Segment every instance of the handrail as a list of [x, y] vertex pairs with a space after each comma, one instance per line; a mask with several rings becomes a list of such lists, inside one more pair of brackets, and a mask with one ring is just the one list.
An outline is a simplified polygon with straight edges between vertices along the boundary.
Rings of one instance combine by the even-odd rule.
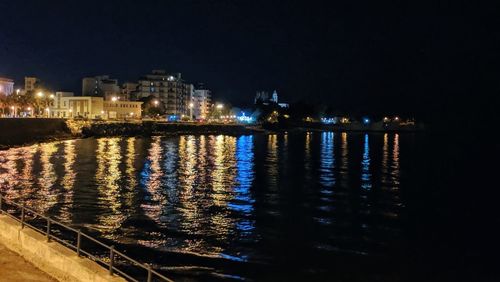
[[[116, 267], [115, 262], [117, 258], [123, 259], [132, 265], [138, 266], [147, 272], [147, 282], [150, 282], [154, 279], [158, 279], [169, 282], [173, 281], [151, 268], [150, 264], [143, 264], [133, 259], [119, 251], [115, 250], [114, 246], [109, 246], [96, 239], [91, 236], [84, 233], [79, 229], [76, 229], [37, 212], [27, 207], [23, 204], [20, 204], [6, 198], [0, 194], [0, 215], [5, 214], [11, 218], [21, 223], [21, 228], [28, 227], [46, 236], [48, 243], [52, 239], [66, 246], [72, 250], [75, 251], [78, 256], [84, 255], [92, 260], [97, 261], [107, 266], [110, 275], [118, 274], [123, 277], [132, 281], [140, 281]], [[91, 241], [103, 247], [109, 251], [108, 262], [106, 262], [81, 248], [81, 242], [83, 238]], [[61, 238], [56, 237], [56, 235], [51, 233], [51, 225], [55, 224], [58, 225], [69, 231], [76, 233], [77, 236], [76, 245]], [[30, 213], [36, 217], [40, 217], [46, 221], [46, 230], [39, 229], [33, 225], [26, 222], [26, 217], [27, 213]], [[3, 203], [5, 203], [22, 210], [20, 218], [16, 217], [15, 215], [3, 210]]]

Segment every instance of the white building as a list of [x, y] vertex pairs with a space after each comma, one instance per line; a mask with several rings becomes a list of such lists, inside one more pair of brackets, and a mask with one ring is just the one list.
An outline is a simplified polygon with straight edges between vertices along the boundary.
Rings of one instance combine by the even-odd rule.
[[8, 78], [0, 77], [0, 94], [7, 95], [11, 95], [14, 91], [14, 82], [13, 80]]
[[49, 107], [47, 111], [50, 117], [59, 118], [67, 118], [80, 117], [93, 119], [96, 118], [103, 118], [103, 97], [80, 96], [76, 96], [71, 92], [55, 92], [54, 98]]
[[211, 91], [202, 87], [201, 85], [202, 89], [195, 89], [191, 97], [191, 104], [189, 105], [192, 112], [192, 116], [196, 119], [205, 119], [208, 117], [210, 109], [211, 101]]
[[141, 118], [142, 111], [141, 106], [142, 102], [113, 100], [105, 101], [102, 97], [82, 96], [76, 96], [71, 92], [56, 92], [47, 112], [49, 117], [60, 118], [69, 118], [80, 117], [92, 119], [100, 118], [107, 119]]

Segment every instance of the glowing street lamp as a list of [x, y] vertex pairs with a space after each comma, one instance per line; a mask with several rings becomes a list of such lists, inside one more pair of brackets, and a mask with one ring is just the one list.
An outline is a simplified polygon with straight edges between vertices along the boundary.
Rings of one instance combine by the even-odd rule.
[[190, 119], [194, 118], [193, 117], [192, 111], [194, 106], [195, 105], [191, 102], [190, 104], [189, 102], [190, 115]]
[[158, 100], [154, 100], [153, 102], [155, 106], [158, 106], [159, 102]]
[[223, 109], [224, 105], [223, 104], [219, 104], [215, 107], [217, 107], [217, 109], [220, 109], [218, 110]]
[[117, 101], [117, 97], [114, 96], [111, 98], [112, 102], [116, 102]]
[[20, 89], [17, 89], [16, 92], [18, 96], [20, 92]]
[[44, 96], [44, 93], [40, 91], [40, 92], [37, 93], [37, 97], [41, 97], [40, 98]]

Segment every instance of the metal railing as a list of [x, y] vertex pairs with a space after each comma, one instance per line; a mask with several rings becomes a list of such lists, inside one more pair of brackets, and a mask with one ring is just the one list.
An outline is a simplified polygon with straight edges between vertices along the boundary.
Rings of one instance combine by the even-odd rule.
[[[117, 268], [116, 261], [120, 259], [132, 265], [143, 269], [147, 274], [147, 281], [150, 282], [154, 280], [152, 279], [163, 281], [174, 281], [152, 269], [150, 265], [141, 263], [135, 260], [115, 249], [113, 245], [109, 246], [90, 236], [84, 233], [79, 229], [76, 229], [43, 215], [31, 209], [27, 208], [24, 204], [20, 204], [5, 198], [4, 196], [0, 195], [0, 215], [4, 214], [21, 223], [21, 228], [27, 226], [36, 231], [46, 236], [48, 243], [52, 240], [58, 242], [76, 252], [77, 256], [85, 256], [94, 261], [98, 262], [108, 267], [109, 275], [119, 274], [118, 275], [131, 281], [141, 281]], [[109, 253], [107, 261], [92, 254], [81, 247], [83, 239], [88, 240], [106, 249]], [[76, 246], [71, 241], [60, 238], [52, 231], [54, 225], [58, 225], [66, 230], [76, 234]], [[28, 223], [26, 219], [30, 214], [34, 217], [42, 218], [46, 223], [45, 230]], [[20, 210], [20, 215], [18, 218], [14, 213], [10, 213], [7, 209], [3, 210], [6, 204], [7, 204], [16, 209]]]

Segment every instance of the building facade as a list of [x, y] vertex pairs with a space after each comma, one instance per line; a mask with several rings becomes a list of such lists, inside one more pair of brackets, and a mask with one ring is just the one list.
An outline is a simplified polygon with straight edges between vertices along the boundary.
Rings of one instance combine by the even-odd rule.
[[0, 94], [7, 95], [11, 95], [14, 91], [14, 82], [13, 80], [8, 78], [0, 77]]
[[56, 118], [88, 118], [90, 119], [103, 118], [103, 97], [79, 96], [75, 96], [70, 92], [56, 92], [55, 96], [53, 101], [48, 109], [48, 116]]
[[151, 74], [145, 75], [139, 79], [137, 90], [137, 99], [153, 96], [159, 99], [164, 105], [166, 110], [166, 114], [181, 117], [187, 114], [189, 100], [191, 96], [191, 92], [193, 91], [193, 86], [184, 82], [181, 77], [181, 73], [169, 74], [162, 70], [153, 70]]
[[70, 113], [69, 108], [70, 110], [69, 102], [67, 99], [63, 99], [63, 98], [74, 97], [74, 93], [72, 92], [57, 92], [54, 94], [54, 98], [51, 102], [49, 108], [49, 113], [51, 117], [64, 118], [68, 118], [71, 116]]
[[100, 75], [102, 76], [88, 77], [82, 79], [82, 96], [107, 97], [115, 96], [121, 94], [120, 88], [118, 84], [118, 79], [112, 79], [107, 75]]
[[105, 101], [102, 97], [82, 96], [76, 96], [71, 92], [56, 92], [53, 100], [52, 100], [48, 109], [48, 116], [56, 118], [72, 118], [79, 117], [93, 119], [112, 119], [141, 118], [142, 111], [141, 106], [142, 102], [113, 100]]
[[36, 77], [25, 77], [24, 80], [24, 92], [35, 92], [40, 86], [41, 80]]
[[114, 101], [106, 100], [104, 102], [103, 109], [104, 113], [103, 114], [105, 119], [138, 119], [142, 117], [142, 102], [132, 101], [124, 101], [118, 100]]
[[127, 82], [125, 84], [124, 82], [121, 88], [121, 92], [120, 99], [123, 100], [136, 100], [138, 99], [137, 90], [139, 83]]
[[191, 109], [192, 113], [191, 113], [194, 118], [198, 120], [200, 119], [204, 119], [208, 118], [211, 104], [211, 91], [202, 86], [197, 86], [201, 89], [195, 89], [192, 95], [191, 100], [191, 104], [189, 105]]

